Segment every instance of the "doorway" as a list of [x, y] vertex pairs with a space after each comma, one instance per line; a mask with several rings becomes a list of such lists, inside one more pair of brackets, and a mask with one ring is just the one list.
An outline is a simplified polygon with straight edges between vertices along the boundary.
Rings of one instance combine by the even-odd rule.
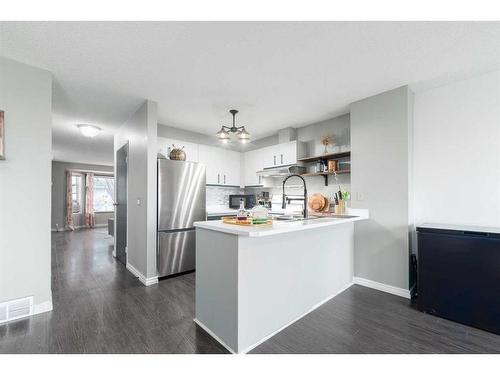
[[116, 177], [115, 175], [116, 187], [115, 216], [116, 217], [115, 230], [115, 247], [116, 259], [123, 264], [126, 265], [127, 232], [127, 192], [128, 166], [128, 156], [129, 146], [128, 143], [116, 151]]

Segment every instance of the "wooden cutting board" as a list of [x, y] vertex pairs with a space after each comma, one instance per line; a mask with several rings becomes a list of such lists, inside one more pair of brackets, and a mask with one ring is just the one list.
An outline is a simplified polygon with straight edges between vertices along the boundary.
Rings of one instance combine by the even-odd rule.
[[248, 218], [244, 220], [239, 220], [235, 217], [223, 217], [222, 222], [226, 224], [238, 225], [245, 226], [272, 226], [273, 222], [270, 218], [264, 223], [253, 223], [252, 219]]
[[325, 210], [328, 206], [328, 200], [323, 195], [319, 194], [314, 194], [309, 197], [308, 202], [308, 206], [311, 211], [318, 212]]

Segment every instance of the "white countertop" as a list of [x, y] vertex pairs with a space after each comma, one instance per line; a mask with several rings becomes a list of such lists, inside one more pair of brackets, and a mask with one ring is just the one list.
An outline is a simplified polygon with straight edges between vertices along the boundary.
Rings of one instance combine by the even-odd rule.
[[222, 208], [217, 208], [215, 209], [207, 209], [207, 216], [211, 216], [228, 215], [236, 215], [238, 211], [239, 210], [227, 208], [226, 209]]
[[294, 221], [284, 221], [274, 220], [272, 226], [245, 226], [223, 223], [222, 220], [212, 221], [195, 222], [194, 225], [196, 227], [235, 235], [253, 237], [259, 237], [291, 232], [300, 231], [329, 226], [336, 225], [362, 220], [368, 219], [368, 210], [358, 209], [352, 209], [346, 214], [351, 215], [355, 215], [355, 217], [346, 218], [338, 217], [332, 217], [318, 218], [306, 220]]

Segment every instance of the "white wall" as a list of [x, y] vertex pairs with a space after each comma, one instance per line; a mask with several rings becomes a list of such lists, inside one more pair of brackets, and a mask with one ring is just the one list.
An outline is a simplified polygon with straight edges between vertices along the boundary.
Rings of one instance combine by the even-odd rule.
[[[129, 263], [144, 276], [149, 279], [157, 277], [156, 260], [156, 209], [157, 193], [156, 184], [157, 116], [157, 106], [155, 102], [146, 101], [132, 116], [129, 120], [124, 123], [116, 133], [114, 141], [115, 156], [118, 149], [128, 142], [129, 146], [128, 163], [127, 234], [127, 263]], [[136, 204], [138, 199], [142, 201], [140, 205]]]
[[414, 169], [415, 221], [417, 225], [424, 222], [490, 226], [500, 227], [500, 71], [490, 73], [416, 94], [414, 108]]
[[6, 160], [0, 160], [0, 302], [28, 296], [34, 296], [35, 312], [51, 309], [51, 240], [50, 235], [51, 221], [51, 119], [52, 77], [50, 72], [19, 63], [0, 57], [0, 109], [5, 112], [5, 144]]
[[370, 219], [355, 224], [355, 237], [354, 268], [355, 276], [399, 288], [409, 291], [409, 255], [410, 249], [409, 234], [411, 227], [409, 216], [411, 203], [409, 197], [411, 173], [410, 169], [411, 131], [411, 110], [412, 94], [406, 86], [352, 103], [351, 106], [351, 140], [352, 154], [351, 158], [352, 170], [351, 177], [352, 199], [352, 207], [369, 209]]

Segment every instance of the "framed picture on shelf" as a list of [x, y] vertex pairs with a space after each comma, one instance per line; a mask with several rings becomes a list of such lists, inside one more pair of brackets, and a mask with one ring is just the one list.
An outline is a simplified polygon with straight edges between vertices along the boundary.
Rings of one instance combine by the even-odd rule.
[[0, 159], [5, 159], [4, 139], [4, 111], [1, 111], [0, 109]]

